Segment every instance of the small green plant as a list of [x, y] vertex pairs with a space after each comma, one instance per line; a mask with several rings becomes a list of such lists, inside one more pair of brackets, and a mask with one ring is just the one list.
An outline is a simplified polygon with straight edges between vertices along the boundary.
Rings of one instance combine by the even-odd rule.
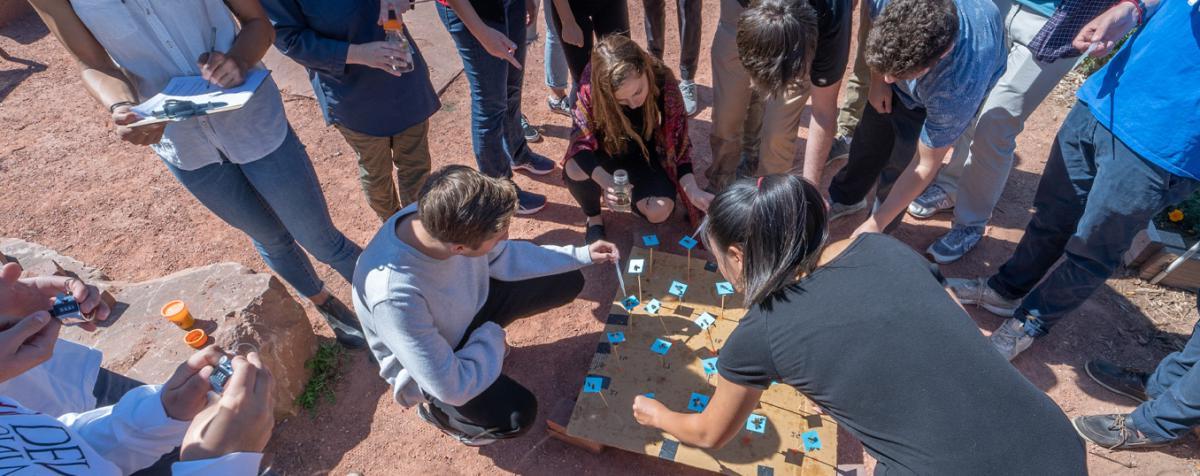
[[1165, 208], [1154, 217], [1155, 226], [1162, 230], [1170, 231], [1181, 234], [1188, 244], [1195, 242], [1200, 235], [1200, 190], [1190, 196], [1182, 202]]
[[341, 346], [336, 343], [322, 343], [314, 356], [305, 363], [306, 368], [311, 371], [311, 376], [303, 391], [296, 399], [297, 405], [306, 410], [312, 412], [324, 401], [332, 404], [336, 398], [334, 391], [339, 369], [342, 350]]
[[1115, 44], [1108, 54], [1102, 57], [1085, 56], [1079, 63], [1076, 68], [1085, 78], [1090, 76], [1104, 66], [1115, 54], [1122, 46], [1136, 31], [1136, 28]]

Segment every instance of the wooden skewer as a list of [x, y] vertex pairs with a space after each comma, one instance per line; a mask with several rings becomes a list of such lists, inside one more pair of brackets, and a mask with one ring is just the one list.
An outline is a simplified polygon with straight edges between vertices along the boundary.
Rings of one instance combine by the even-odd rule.
[[715, 347], [715, 343], [711, 335], [711, 325], [710, 328], [706, 329], [706, 333], [710, 345], [710, 349], [714, 354], [718, 352], [716, 351]]
[[637, 274], [638, 286], [638, 298], [639, 302], [642, 301], [643, 297], [642, 288], [642, 281], [641, 274]]
[[607, 401], [603, 394], [603, 390], [600, 391], [602, 392], [598, 392], [598, 395], [601, 397], [602, 401], [606, 407], [606, 408], [610, 408], [608, 403], [607, 402]]

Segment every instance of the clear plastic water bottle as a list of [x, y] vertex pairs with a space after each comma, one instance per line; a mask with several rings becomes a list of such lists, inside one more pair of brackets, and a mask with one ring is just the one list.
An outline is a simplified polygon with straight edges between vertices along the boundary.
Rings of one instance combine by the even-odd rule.
[[398, 19], [394, 11], [389, 11], [389, 18], [384, 25], [386, 41], [395, 48], [404, 52], [399, 56], [392, 56], [393, 63], [391, 67], [394, 72], [405, 73], [414, 70], [412, 46], [404, 34], [404, 25], [402, 21]]
[[611, 210], [619, 212], [631, 212], [631, 200], [628, 174], [624, 169], [618, 169], [613, 174], [613, 185], [609, 188], [609, 192], [615, 198], [609, 203]]

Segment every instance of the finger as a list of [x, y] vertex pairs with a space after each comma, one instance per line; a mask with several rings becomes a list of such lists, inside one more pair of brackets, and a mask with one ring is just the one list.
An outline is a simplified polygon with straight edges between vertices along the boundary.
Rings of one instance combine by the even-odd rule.
[[191, 376], [198, 374], [203, 369], [208, 367], [217, 365], [223, 352], [220, 347], [213, 345], [202, 350], [195, 352], [186, 360], [177, 367], [173, 374], [168, 380], [166, 386], [169, 388], [177, 388], [183, 386]]
[[3, 341], [7, 346], [15, 343], [16, 347], [21, 345], [47, 326], [51, 318], [50, 314], [46, 311], [37, 311], [20, 320], [10, 328], [0, 333], [0, 341]]
[[100, 302], [100, 293], [98, 289], [93, 286], [89, 286], [81, 280], [73, 278], [69, 278], [66, 283], [68, 289], [66, 291], [70, 293], [79, 304], [81, 313], [90, 314]]
[[257, 375], [255, 367], [245, 357], [238, 355], [232, 361], [233, 373], [228, 384], [225, 387], [224, 398], [242, 399], [253, 391]]
[[251, 364], [258, 369], [255, 381], [254, 396], [258, 401], [269, 403], [270, 396], [273, 385], [273, 376], [268, 369], [262, 362], [260, 356], [257, 352], [251, 352], [246, 357]]
[[390, 9], [389, 3], [385, 1], [380, 1], [380, 7], [379, 16], [377, 22], [377, 24], [381, 26], [385, 24], [388, 18], [388, 13]]
[[210, 380], [213, 371], [213, 367], [206, 367], [199, 372], [188, 377], [178, 389], [188, 400], [200, 403], [207, 401], [207, 394], [212, 388]]

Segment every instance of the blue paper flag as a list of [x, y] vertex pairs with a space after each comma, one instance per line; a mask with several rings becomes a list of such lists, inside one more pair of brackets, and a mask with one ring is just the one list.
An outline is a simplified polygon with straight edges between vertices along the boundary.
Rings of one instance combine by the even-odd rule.
[[607, 336], [609, 343], [614, 344], [618, 344], [622, 343], [626, 341], [625, 335], [621, 332], [608, 332]]
[[678, 297], [681, 299], [688, 289], [688, 285], [684, 283], [677, 281], [672, 281], [671, 285], [669, 289], [669, 293]]
[[718, 296], [722, 296], [734, 294], [735, 292], [734, 288], [732, 284], [726, 281], [722, 281], [715, 284], [716, 292]]
[[716, 318], [711, 314], [707, 312], [703, 312], [694, 322], [700, 327], [701, 330], [706, 330], [716, 322]]
[[819, 435], [817, 434], [816, 430], [810, 430], [800, 434], [804, 445], [805, 452], [810, 452], [813, 450], [818, 450], [822, 447]]
[[647, 398], [654, 399], [655, 399], [655, 393], [653, 392], [649, 392], [643, 395], [647, 397]]
[[643, 309], [647, 313], [653, 315], [657, 314], [661, 308], [661, 302], [656, 299], [652, 299], [646, 303]]
[[718, 357], [714, 357], [706, 359], [702, 359], [702, 366], [706, 376], [709, 376], [717, 372], [717, 365]]
[[666, 341], [662, 339], [656, 339], [652, 345], [651, 350], [656, 353], [665, 356], [668, 352], [672, 345], [671, 342]]
[[679, 242], [680, 245], [689, 250], [693, 249], [698, 243], [695, 239], [690, 236], [686, 236], [681, 238]]
[[703, 411], [709, 402], [710, 397], [706, 395], [696, 393], [692, 393], [689, 399], [687, 409], [697, 412], [703, 412]]
[[660, 245], [659, 239], [654, 233], [649, 235], [645, 235], [641, 238], [645, 247], [655, 247]]
[[635, 307], [640, 303], [636, 296], [631, 295], [622, 301], [622, 305], [626, 311], [632, 312]]
[[761, 434], [765, 433], [767, 421], [767, 417], [762, 415], [752, 414], [747, 419], [745, 429]]
[[602, 392], [604, 379], [598, 376], [586, 376], [583, 388], [584, 393], [598, 393]]

